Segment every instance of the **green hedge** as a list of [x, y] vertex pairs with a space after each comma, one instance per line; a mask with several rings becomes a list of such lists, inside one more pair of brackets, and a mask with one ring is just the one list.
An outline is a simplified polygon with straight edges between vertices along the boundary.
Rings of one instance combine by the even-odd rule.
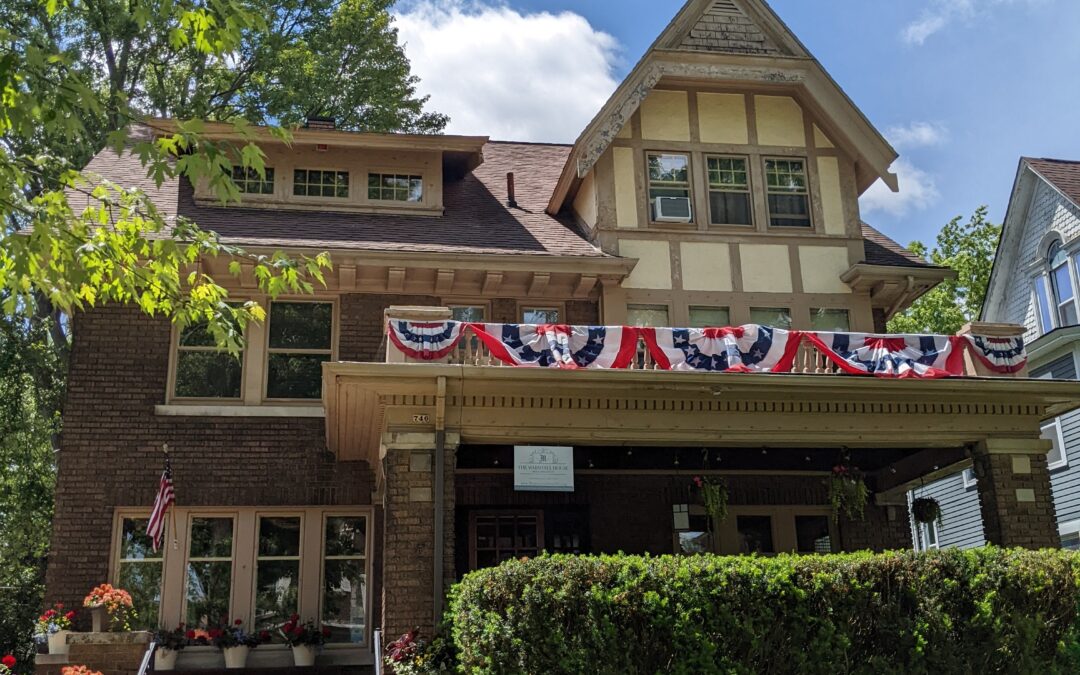
[[447, 623], [462, 671], [470, 673], [946, 673], [1031, 673], [1080, 672], [1078, 605], [1080, 597], [1080, 557], [1064, 551], [1029, 552], [988, 548], [968, 551], [811, 556], [749, 557], [545, 556], [472, 573], [453, 589]]

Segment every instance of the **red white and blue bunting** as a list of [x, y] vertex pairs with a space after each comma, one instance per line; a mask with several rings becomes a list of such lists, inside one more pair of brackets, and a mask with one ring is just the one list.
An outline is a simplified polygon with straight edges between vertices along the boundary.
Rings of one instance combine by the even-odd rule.
[[990, 370], [997, 373], [1014, 373], [1024, 368], [1027, 363], [1027, 357], [1023, 337], [1006, 338], [981, 336], [968, 334], [964, 335], [969, 351]]
[[939, 378], [963, 375], [963, 344], [956, 337], [932, 335], [884, 335], [853, 333], [807, 332], [804, 336], [813, 343], [822, 354], [846, 373], [889, 378]]
[[513, 366], [573, 369], [623, 369], [629, 367], [637, 353], [638, 329], [631, 327], [597, 327], [585, 326], [476, 323], [468, 325], [496, 359]]
[[642, 328], [642, 334], [657, 367], [664, 370], [722, 372], [790, 372], [800, 342], [799, 333], [756, 325], [748, 325], [740, 327], [720, 328]]
[[1018, 373], [1028, 363], [1023, 339], [981, 336], [899, 335], [790, 331], [755, 325], [721, 328], [651, 328], [587, 326], [465, 323], [454, 321], [420, 322], [393, 319], [388, 322], [388, 338], [395, 347], [410, 358], [427, 361], [444, 359], [457, 347], [468, 330], [482, 342], [492, 357], [510, 366], [574, 369], [627, 369], [637, 360], [639, 340], [643, 339], [657, 369], [682, 371], [782, 373], [791, 372], [801, 341], [806, 338], [825, 357], [845, 373], [891, 378], [935, 378], [963, 376], [965, 350], [994, 373]]
[[450, 354], [460, 341], [467, 324], [454, 321], [426, 322], [415, 322], [400, 320], [390, 320], [388, 324], [388, 336], [390, 341], [404, 354], [411, 358], [428, 361], [441, 359]]

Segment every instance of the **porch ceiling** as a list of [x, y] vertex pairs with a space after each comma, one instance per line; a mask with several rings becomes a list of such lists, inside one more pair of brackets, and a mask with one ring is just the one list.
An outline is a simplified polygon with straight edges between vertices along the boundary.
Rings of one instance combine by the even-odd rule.
[[1040, 421], [1080, 407], [1080, 382], [993, 378], [930, 380], [888, 380], [847, 376], [684, 373], [661, 371], [573, 371], [421, 364], [331, 363], [324, 365], [324, 395], [328, 444], [340, 459], [377, 462], [383, 433], [433, 432], [440, 428], [460, 435], [462, 443], [489, 444], [544, 443], [621, 446], [796, 447], [958, 448], [985, 438], [1036, 438]]

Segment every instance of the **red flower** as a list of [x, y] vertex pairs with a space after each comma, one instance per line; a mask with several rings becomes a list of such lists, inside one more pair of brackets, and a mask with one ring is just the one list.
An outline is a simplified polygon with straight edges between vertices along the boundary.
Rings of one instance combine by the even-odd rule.
[[216, 639], [220, 637], [223, 633], [222, 629], [213, 628], [208, 631], [208, 636], [212, 639]]
[[64, 604], [62, 603], [58, 603], [55, 605], [56, 609], [62, 609], [64, 608]]
[[298, 621], [300, 617], [297, 613], [293, 613], [290, 617], [289, 622], [293, 624], [294, 624]]
[[234, 625], [238, 626], [242, 625], [243, 622], [242, 619], [237, 619], [234, 621]]
[[269, 642], [271, 639], [271, 635], [268, 631], [264, 630], [259, 633], [259, 640], [262, 642]]
[[188, 640], [194, 640], [196, 636], [196, 634], [194, 630], [190, 630], [186, 631], [185, 636]]
[[321, 631], [323, 636], [328, 638], [331, 634], [331, 631], [329, 627], [324, 626]]
[[5, 667], [9, 668], [14, 668], [17, 662], [15, 657], [9, 654], [3, 657], [0, 661]]
[[65, 617], [68, 621], [72, 621], [75, 617], [76, 614], [75, 611], [69, 611], [64, 615]]
[[52, 609], [45, 611], [44, 617], [48, 618], [52, 618], [56, 615], [56, 611]]
[[294, 627], [291, 631], [293, 635], [298, 636], [302, 635], [304, 632], [303, 626], [299, 626], [299, 625]]

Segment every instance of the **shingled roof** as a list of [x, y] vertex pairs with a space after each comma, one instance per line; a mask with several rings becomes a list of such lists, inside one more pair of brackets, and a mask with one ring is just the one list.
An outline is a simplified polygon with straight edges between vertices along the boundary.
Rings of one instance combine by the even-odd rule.
[[861, 226], [864, 239], [865, 262], [874, 265], [909, 267], [933, 267], [926, 260], [905, 248], [873, 227], [862, 221]]
[[1080, 206], [1080, 161], [1074, 161], [1043, 158], [1025, 158], [1021, 160], [1076, 205]]
[[[140, 187], [168, 217], [183, 216], [216, 233], [226, 242], [251, 247], [297, 247], [332, 250], [366, 250], [434, 253], [611, 258], [587, 241], [569, 214], [553, 217], [544, 211], [571, 149], [569, 145], [504, 142], [489, 142], [483, 147], [484, 162], [461, 180], [448, 180], [444, 186], [444, 217], [213, 206], [195, 202], [192, 186], [186, 180], [174, 179], [157, 188], [137, 159], [105, 149], [92, 159], [86, 169], [129, 188]], [[886, 266], [929, 267], [925, 261], [863, 222], [866, 263]], [[517, 209], [506, 205], [506, 173], [515, 173]]]
[[[218, 234], [224, 241], [249, 247], [299, 247], [319, 249], [587, 257], [608, 257], [584, 238], [571, 217], [551, 217], [544, 209], [569, 151], [569, 146], [492, 142], [484, 147], [484, 163], [461, 180], [448, 180], [444, 186], [444, 217], [328, 212], [301, 210], [209, 206], [195, 201], [192, 185], [186, 180], [170, 180], [157, 188], [137, 159], [130, 155], [119, 156], [107, 148], [89, 163], [87, 170], [128, 187], [141, 187], [168, 217], [183, 216]], [[506, 173], [515, 172], [517, 208], [507, 206]]]

